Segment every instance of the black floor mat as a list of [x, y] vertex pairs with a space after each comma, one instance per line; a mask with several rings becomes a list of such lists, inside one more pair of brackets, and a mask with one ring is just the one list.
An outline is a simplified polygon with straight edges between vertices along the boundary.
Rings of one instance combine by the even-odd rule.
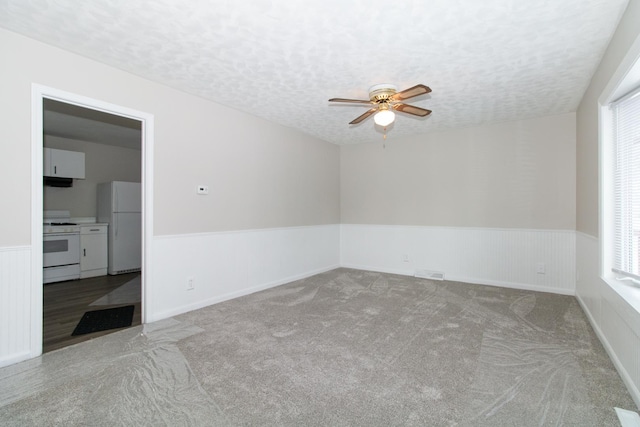
[[130, 326], [132, 322], [134, 310], [134, 305], [120, 307], [93, 311], [85, 312], [82, 318], [74, 330], [72, 336], [87, 334], [89, 333]]

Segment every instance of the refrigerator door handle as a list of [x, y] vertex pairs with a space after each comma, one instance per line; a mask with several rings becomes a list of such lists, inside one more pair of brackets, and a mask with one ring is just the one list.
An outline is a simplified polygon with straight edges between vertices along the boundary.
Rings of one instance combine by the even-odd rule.
[[116, 238], [118, 235], [118, 215], [113, 215], [113, 221], [114, 231]]
[[119, 202], [118, 195], [118, 187], [114, 182], [113, 186], [114, 192], [113, 196], [114, 198], [114, 204], [113, 202], [114, 208], [114, 212], [119, 212], [118, 206]]

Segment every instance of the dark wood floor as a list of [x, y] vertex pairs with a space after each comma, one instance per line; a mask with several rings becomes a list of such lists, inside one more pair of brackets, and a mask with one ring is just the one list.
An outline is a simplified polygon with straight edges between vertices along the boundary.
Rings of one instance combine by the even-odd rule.
[[[92, 278], [54, 283], [44, 285], [43, 312], [43, 352], [47, 352], [118, 331], [123, 329], [115, 329], [76, 336], [71, 335], [73, 331], [85, 312], [90, 311], [116, 307], [131, 304], [120, 304], [104, 306], [89, 306], [96, 300], [136, 277], [139, 273], [131, 273], [114, 276], [103, 276]], [[141, 325], [141, 304], [136, 302], [133, 319], [132, 326]]]

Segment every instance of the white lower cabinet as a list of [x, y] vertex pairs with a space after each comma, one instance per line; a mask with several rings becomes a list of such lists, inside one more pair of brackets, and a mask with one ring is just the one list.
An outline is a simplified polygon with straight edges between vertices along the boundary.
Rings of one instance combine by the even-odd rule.
[[91, 224], [80, 226], [80, 278], [85, 278], [106, 275], [108, 264], [108, 245], [107, 234], [108, 224]]

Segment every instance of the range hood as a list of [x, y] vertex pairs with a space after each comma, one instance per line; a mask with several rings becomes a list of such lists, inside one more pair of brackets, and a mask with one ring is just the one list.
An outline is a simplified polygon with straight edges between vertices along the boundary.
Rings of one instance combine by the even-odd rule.
[[59, 177], [43, 176], [43, 185], [45, 186], [56, 187], [67, 188], [73, 186], [73, 178], [63, 178]]

